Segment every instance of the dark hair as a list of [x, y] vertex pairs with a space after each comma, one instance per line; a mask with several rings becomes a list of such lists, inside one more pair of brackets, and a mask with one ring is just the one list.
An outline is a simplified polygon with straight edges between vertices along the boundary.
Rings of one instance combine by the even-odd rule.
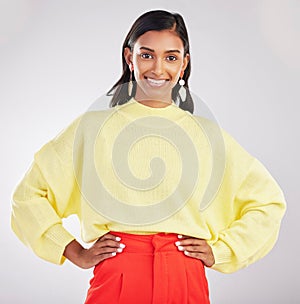
[[[181, 39], [184, 46], [184, 56], [190, 53], [188, 33], [182, 16], [177, 13], [172, 13], [161, 10], [148, 11], [142, 15], [135, 21], [125, 39], [122, 48], [122, 63], [123, 71], [122, 75], [107, 94], [108, 95], [114, 94], [110, 102], [110, 108], [127, 102], [132, 98], [128, 94], [128, 84], [130, 80], [130, 70], [124, 56], [124, 49], [128, 47], [132, 50], [135, 43], [140, 36], [149, 31], [158, 31], [170, 29], [174, 30]], [[180, 85], [176, 84], [172, 90], [172, 100], [179, 102], [179, 107], [192, 113], [194, 110], [194, 104], [189, 89], [188, 81], [191, 71], [191, 64], [190, 59], [183, 75], [183, 80], [185, 81], [186, 95], [186, 100], [183, 102], [179, 93]], [[132, 74], [133, 88], [133, 95], [136, 91], [136, 83], [133, 75]]]

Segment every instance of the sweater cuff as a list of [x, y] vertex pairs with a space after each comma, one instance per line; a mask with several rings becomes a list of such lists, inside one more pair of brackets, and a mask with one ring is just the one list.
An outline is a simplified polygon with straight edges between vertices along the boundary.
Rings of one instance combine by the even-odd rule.
[[61, 224], [56, 224], [51, 227], [47, 230], [43, 236], [43, 245], [39, 248], [43, 251], [39, 252], [42, 257], [50, 262], [61, 265], [67, 259], [63, 255], [65, 248], [69, 243], [76, 238], [70, 234]]
[[[220, 240], [211, 245], [215, 261], [215, 265], [227, 263], [229, 263], [231, 262], [233, 258], [233, 255], [232, 250], [222, 241]], [[213, 266], [212, 268], [214, 268]]]

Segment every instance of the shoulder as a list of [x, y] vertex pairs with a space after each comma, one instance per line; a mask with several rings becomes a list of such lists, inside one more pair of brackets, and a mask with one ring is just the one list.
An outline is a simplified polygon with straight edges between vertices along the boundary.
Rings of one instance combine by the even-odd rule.
[[215, 120], [200, 116], [195, 115], [191, 115], [192, 119], [193, 118], [206, 134], [208, 136], [216, 141], [217, 140], [224, 144], [227, 153], [237, 153], [244, 154], [246, 158], [247, 157], [253, 158], [252, 157], [248, 151], [233, 137], [230, 133], [220, 126], [220, 124], [216, 121]]
[[116, 109], [112, 108], [101, 110], [89, 111], [82, 114], [75, 118], [70, 124], [65, 127], [54, 137], [48, 142], [43, 145], [35, 154], [35, 160], [41, 160], [47, 158], [51, 158], [58, 157], [61, 161], [66, 162], [71, 161], [74, 142], [80, 138], [84, 135], [88, 135], [91, 130], [96, 128], [94, 127], [100, 123], [98, 122], [104, 122], [109, 116], [113, 114]]
[[226, 160], [226, 168], [231, 170], [235, 169], [239, 171], [247, 171], [251, 166], [255, 159], [255, 157], [248, 152], [231, 134], [219, 125], [217, 121], [196, 115], [192, 115], [193, 119], [200, 125], [203, 131], [209, 140], [212, 150], [218, 154], [218, 158], [224, 157], [225, 162]]

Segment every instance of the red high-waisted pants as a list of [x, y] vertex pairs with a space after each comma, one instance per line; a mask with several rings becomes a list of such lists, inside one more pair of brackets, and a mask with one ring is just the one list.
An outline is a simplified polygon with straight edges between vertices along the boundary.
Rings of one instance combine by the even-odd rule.
[[118, 253], [115, 257], [109, 258], [98, 264], [94, 269], [94, 276], [91, 280], [85, 304], [113, 304], [117, 303], [126, 304], [204, 304], [209, 304], [208, 286], [203, 263], [198, 259], [192, 258], [185, 255], [177, 249], [174, 242], [178, 241], [177, 234], [171, 234], [161, 233], [149, 235], [140, 235], [115, 232], [110, 232], [114, 235], [121, 237], [121, 242], [126, 245], [122, 253]]

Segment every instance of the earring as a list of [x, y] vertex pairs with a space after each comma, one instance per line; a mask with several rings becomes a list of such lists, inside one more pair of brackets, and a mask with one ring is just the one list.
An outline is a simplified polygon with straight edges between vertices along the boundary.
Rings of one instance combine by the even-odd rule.
[[128, 85], [128, 94], [131, 98], [132, 97], [132, 93], [133, 85], [132, 80], [133, 76], [132, 78], [133, 71], [133, 67], [131, 63], [130, 63], [129, 67], [130, 71], [130, 79]]
[[182, 76], [181, 79], [179, 81], [179, 85], [181, 86], [178, 92], [180, 96], [181, 101], [184, 102], [186, 101], [186, 89], [184, 87], [185, 82], [183, 78], [182, 80]]

